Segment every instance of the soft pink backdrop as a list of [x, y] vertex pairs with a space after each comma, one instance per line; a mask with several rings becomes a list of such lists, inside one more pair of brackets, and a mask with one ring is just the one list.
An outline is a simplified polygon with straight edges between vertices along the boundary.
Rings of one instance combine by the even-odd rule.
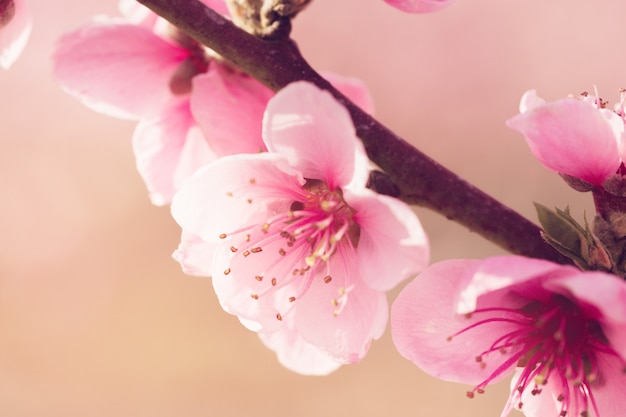
[[[90, 112], [60, 90], [51, 78], [49, 57], [54, 40], [63, 32], [79, 26], [95, 13], [115, 14], [116, 0], [32, 0], [36, 23], [26, 53], [11, 70], [0, 74], [0, 415], [11, 417], [46, 417], [301, 416], [498, 416], [509, 388], [504, 382], [473, 401], [465, 398], [466, 387], [430, 379], [395, 352], [388, 333], [374, 345], [364, 361], [325, 378], [303, 377], [284, 370], [254, 336], [218, 307], [208, 279], [184, 276], [169, 255], [177, 244], [179, 231], [166, 209], [152, 207], [135, 168], [129, 139], [134, 125]], [[317, 0], [295, 21], [295, 36], [314, 68], [359, 76], [371, 86], [380, 120], [440, 162], [530, 218], [534, 218], [532, 200], [560, 208], [570, 203], [574, 216], [592, 215], [589, 197], [567, 189], [558, 178], [534, 161], [520, 136], [507, 130], [503, 120], [516, 113], [520, 94], [532, 87], [549, 100], [598, 87], [603, 97], [614, 102], [626, 79], [622, 41], [626, 2], [618, 0], [563, 0], [543, 1], [461, 0], [440, 14], [424, 16], [405, 15], [377, 0]], [[503, 251], [433, 213], [418, 209], [432, 240], [433, 258], [489, 256]]]

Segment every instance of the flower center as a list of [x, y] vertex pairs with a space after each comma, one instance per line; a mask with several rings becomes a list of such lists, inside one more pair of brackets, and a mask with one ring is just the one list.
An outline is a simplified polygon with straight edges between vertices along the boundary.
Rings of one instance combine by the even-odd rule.
[[195, 40], [177, 29], [173, 28], [171, 36], [178, 45], [188, 50], [190, 55], [177, 67], [170, 79], [169, 86], [172, 93], [176, 95], [182, 95], [190, 93], [192, 88], [192, 78], [197, 75], [206, 72], [209, 64], [209, 59], [204, 48]]
[[486, 367], [486, 360], [492, 352], [506, 355], [506, 359], [488, 377], [466, 394], [472, 399], [476, 393], [483, 393], [486, 386], [496, 377], [507, 371], [514, 366], [521, 368], [510, 401], [521, 410], [523, 406], [522, 393], [529, 392], [533, 395], [540, 395], [544, 387], [550, 380], [555, 388], [551, 388], [560, 404], [559, 416], [567, 416], [570, 411], [577, 410], [580, 416], [587, 417], [590, 409], [599, 417], [592, 390], [593, 386], [603, 384], [598, 363], [599, 356], [607, 355], [618, 359], [626, 369], [626, 363], [610, 345], [598, 322], [590, 318], [572, 301], [561, 295], [553, 295], [549, 302], [534, 301], [519, 309], [497, 308], [478, 309], [470, 314], [487, 314], [491, 317], [476, 322], [453, 335], [449, 339], [479, 326], [498, 323], [510, 323], [509, 331], [496, 339], [487, 349], [476, 356], [476, 361], [482, 369]]
[[[341, 189], [330, 190], [326, 182], [320, 180], [308, 179], [302, 188], [302, 195], [292, 202], [287, 210], [280, 210], [263, 223], [226, 234], [221, 234], [220, 238], [232, 237], [233, 246], [229, 247], [233, 255], [231, 266], [224, 272], [225, 276], [235, 272], [235, 267], [248, 271], [249, 260], [251, 255], [263, 252], [266, 256], [265, 261], [254, 265], [253, 277], [256, 283], [267, 283], [258, 293], [252, 293], [251, 297], [256, 300], [279, 292], [291, 304], [303, 296], [310, 287], [316, 276], [328, 284], [333, 281], [329, 260], [334, 255], [346, 257], [358, 246], [360, 228], [353, 218], [354, 210], [345, 202]], [[339, 315], [345, 305], [351, 286], [347, 283], [339, 288], [337, 297], [331, 300], [334, 315]], [[285, 308], [276, 316], [280, 321], [291, 308]], [[287, 287], [288, 291], [279, 291]]]

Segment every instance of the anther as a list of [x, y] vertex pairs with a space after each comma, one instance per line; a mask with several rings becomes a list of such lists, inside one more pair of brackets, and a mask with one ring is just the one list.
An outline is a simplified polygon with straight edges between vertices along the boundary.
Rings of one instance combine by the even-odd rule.
[[252, 184], [256, 184], [256, 180], [254, 178], [250, 178], [252, 179], [249, 179], [249, 183]]
[[332, 277], [329, 275], [327, 275], [324, 279], [324, 283], [330, 283], [332, 281]]
[[224, 271], [224, 275], [226, 275], [230, 274], [231, 270], [232, 269], [228, 268]]
[[467, 397], [471, 399], [473, 399], [475, 395], [474, 396], [474, 392], [470, 391], [467, 391], [466, 394]]
[[272, 286], [276, 286], [277, 282], [276, 278], [272, 278], [271, 283]]
[[260, 282], [263, 280], [263, 276], [258, 275], [254, 277], [256, 278], [255, 279]]
[[292, 296], [290, 297], [289, 298], [289, 302], [294, 302], [296, 301], [296, 297]]
[[251, 297], [256, 300], [260, 299], [259, 298], [259, 295], [257, 294], [251, 294]]
[[246, 257], [250, 255], [250, 251], [249, 250], [245, 250], [243, 253], [243, 256]]
[[279, 313], [278, 314], [277, 312], [276, 317], [279, 321], [282, 321], [282, 315]]
[[262, 252], [262, 248], [260, 247], [256, 247], [249, 250], [253, 253], [257, 253]]
[[219, 235], [220, 240], [221, 239], [225, 239], [227, 236], [227, 234], [223, 233]]
[[248, 204], [252, 204], [253, 200], [249, 198], [248, 197], [247, 202]]
[[232, 246], [231, 245], [230, 251], [234, 253], [237, 252], [238, 249], [236, 247]]
[[279, 249], [279, 253], [281, 256], [285, 256], [286, 255], [286, 251], [282, 248]]
[[227, 191], [226, 196], [231, 197], [233, 197], [233, 193], [232, 192], [228, 192]]

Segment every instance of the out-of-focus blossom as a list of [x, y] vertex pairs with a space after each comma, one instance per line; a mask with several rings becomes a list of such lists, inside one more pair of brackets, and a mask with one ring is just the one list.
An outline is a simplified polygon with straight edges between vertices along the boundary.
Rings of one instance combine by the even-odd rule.
[[263, 121], [263, 142], [269, 152], [227, 156], [202, 168], [187, 180], [172, 202], [172, 214], [183, 229], [183, 241], [175, 256], [188, 271], [210, 272], [220, 303], [226, 311], [239, 317], [243, 324], [259, 333], [264, 343], [276, 351], [281, 362], [290, 369], [307, 374], [326, 374], [342, 364], [356, 362], [364, 356], [372, 340], [380, 337], [387, 323], [388, 309], [385, 292], [424, 267], [428, 263], [429, 249], [426, 237], [417, 218], [407, 205], [389, 197], [376, 194], [365, 188], [369, 170], [367, 158], [346, 110], [327, 93], [306, 82], [298, 82], [285, 87], [269, 101]]
[[0, 67], [7, 69], [14, 63], [22, 52], [27, 42], [30, 35], [32, 24], [32, 17], [27, 0], [0, 0]]
[[437, 11], [442, 9], [448, 6], [454, 0], [385, 0], [385, 2], [403, 11], [410, 13], [428, 13]]
[[532, 90], [523, 95], [520, 105], [520, 113], [507, 121], [507, 126], [522, 133], [535, 157], [548, 168], [557, 172], [581, 179], [600, 188], [607, 178], [618, 171], [626, 153], [624, 142], [624, 102], [626, 95], [622, 92], [622, 98], [614, 111], [606, 107], [606, 103], [599, 98], [585, 94], [578, 98], [570, 97], [547, 103]]
[[213, 61], [208, 50], [170, 25], [143, 6], [122, 1], [119, 8], [125, 13], [126, 19], [100, 17], [60, 39], [53, 57], [55, 76], [67, 92], [94, 110], [115, 117], [139, 120], [133, 138], [133, 146], [136, 156], [138, 169], [146, 184], [154, 204], [167, 204], [182, 181], [200, 166], [216, 157], [205, 139], [191, 112], [190, 101], [194, 94], [204, 94], [192, 90], [193, 80], [211, 73], [223, 64]]
[[498, 381], [512, 373], [511, 395], [502, 415], [506, 416], [515, 407], [530, 417], [570, 416], [607, 417], [622, 415], [626, 402], [622, 394], [626, 388], [626, 283], [615, 275], [599, 272], [583, 272], [573, 267], [560, 265], [546, 261], [513, 256], [504, 256], [480, 260], [451, 260], [433, 264], [404, 288], [392, 307], [391, 318], [393, 340], [399, 351], [427, 373], [442, 379], [474, 385], [467, 397], [483, 393], [488, 384]]
[[[201, 166], [219, 157], [244, 152], [256, 153], [265, 149], [261, 134], [261, 120], [268, 100], [274, 93], [256, 80], [225, 63], [211, 51], [180, 32], [140, 4], [123, 0], [119, 6], [126, 19], [98, 18], [76, 31], [66, 35], [60, 40], [54, 55], [54, 74], [66, 91], [94, 110], [112, 116], [140, 120], [132, 139], [138, 169], [147, 186], [153, 203], [160, 205], [169, 203], [173, 195], [185, 179]], [[366, 111], [372, 111], [372, 104], [364, 85], [358, 81], [327, 75], [331, 82]], [[204, 0], [207, 5], [221, 12], [228, 11], [222, 0]]]

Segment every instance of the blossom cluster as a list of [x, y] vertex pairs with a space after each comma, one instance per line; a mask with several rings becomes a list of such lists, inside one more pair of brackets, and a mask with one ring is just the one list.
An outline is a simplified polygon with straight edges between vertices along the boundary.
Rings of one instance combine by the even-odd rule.
[[[224, 310], [237, 316], [246, 327], [258, 332], [264, 344], [276, 351], [281, 364], [305, 374], [326, 374], [342, 364], [358, 362], [365, 355], [372, 340], [381, 337], [389, 315], [385, 292], [428, 265], [429, 251], [426, 236], [414, 212], [404, 203], [365, 188], [371, 167], [346, 109], [329, 94], [306, 82], [294, 83], [276, 94], [213, 52], [140, 5], [124, 1], [119, 4], [123, 18], [100, 17], [60, 39], [54, 55], [54, 73], [65, 90], [92, 109], [112, 116], [139, 120], [132, 140], [138, 167], [155, 204], [172, 204], [172, 215], [182, 228], [182, 242], [173, 255], [187, 273], [212, 277], [213, 286]], [[368, 112], [374, 110], [370, 97], [360, 80], [324, 74], [338, 89]], [[224, 2], [213, 0], [204, 3], [227, 16], [229, 12]]]
[[[120, 0], [120, 17], [98, 17], [60, 39], [53, 56], [54, 75], [64, 89], [91, 109], [111, 116], [138, 121], [132, 140], [138, 168], [154, 205], [171, 204], [171, 215], [181, 228], [181, 241], [172, 256], [187, 274], [210, 277], [221, 307], [260, 337], [285, 367], [302, 374], [325, 375], [344, 365], [359, 362], [390, 321], [393, 340], [399, 352], [427, 373], [446, 380], [469, 384], [468, 398], [482, 394], [488, 386], [513, 373], [510, 394], [502, 415], [517, 409], [532, 417], [557, 416], [618, 417], [626, 405], [621, 394], [626, 384], [626, 194], [625, 91], [613, 109], [595, 93], [546, 102], [531, 90], [522, 96], [519, 114], [506, 121], [509, 127], [523, 134], [533, 155], [577, 190], [591, 192], [598, 212], [591, 224], [578, 225], [566, 210], [540, 215], [544, 238], [572, 262], [573, 266], [514, 255], [488, 258], [447, 260], [430, 265], [429, 241], [414, 211], [403, 200], [375, 192], [367, 186], [373, 167], [345, 105], [333, 95], [306, 81], [293, 82], [276, 93], [227, 60], [135, 1]], [[26, 0], [0, 0], [0, 65], [7, 69], [23, 49], [31, 27]], [[348, 99], [371, 114], [373, 103], [362, 81], [325, 73], [325, 78]], [[444, 9], [451, 0], [385, 0], [390, 5], [413, 14]], [[204, 4], [228, 18], [234, 6], [221, 0], [202, 0]], [[389, 309], [387, 292], [412, 277]]]

